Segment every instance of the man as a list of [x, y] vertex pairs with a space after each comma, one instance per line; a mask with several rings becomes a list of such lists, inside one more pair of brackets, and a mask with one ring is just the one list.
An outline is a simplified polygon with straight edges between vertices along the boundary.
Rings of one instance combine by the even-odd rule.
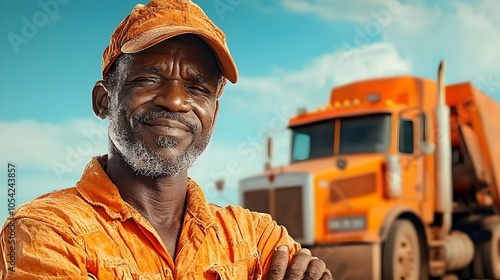
[[[2, 232], [0, 261], [2, 265], [0, 276], [7, 279], [281, 279], [332, 279], [323, 261], [314, 258], [290, 238], [284, 228], [277, 225], [268, 215], [253, 213], [239, 207], [222, 208], [207, 203], [199, 186], [187, 176], [188, 169], [208, 144], [214, 127], [219, 105], [218, 99], [222, 93], [226, 79], [235, 83], [239, 74], [227, 48], [223, 32], [210, 21], [198, 6], [187, 0], [153, 0], [146, 5], [137, 5], [128, 17], [117, 27], [103, 56], [103, 80], [97, 82], [92, 93], [93, 109], [98, 118], [109, 118], [109, 154], [91, 160], [76, 187], [44, 195], [20, 207], [15, 214], [16, 243], [9, 244], [9, 229], [6, 224]], [[15, 251], [14, 267], [9, 263], [11, 244]]]

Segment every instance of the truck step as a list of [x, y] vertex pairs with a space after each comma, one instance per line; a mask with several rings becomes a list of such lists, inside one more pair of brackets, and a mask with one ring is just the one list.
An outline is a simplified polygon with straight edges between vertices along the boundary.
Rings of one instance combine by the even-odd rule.
[[439, 260], [434, 260], [429, 262], [430, 275], [434, 277], [442, 275], [446, 272], [446, 265], [445, 261]]
[[429, 247], [433, 248], [437, 248], [444, 247], [445, 246], [445, 242], [442, 240], [431, 240], [428, 245], [429, 245]]
[[429, 255], [430, 258], [429, 263], [429, 267], [431, 276], [439, 276], [444, 274], [446, 270], [445, 251], [444, 247], [446, 243], [442, 240], [431, 240], [428, 245], [430, 250]]

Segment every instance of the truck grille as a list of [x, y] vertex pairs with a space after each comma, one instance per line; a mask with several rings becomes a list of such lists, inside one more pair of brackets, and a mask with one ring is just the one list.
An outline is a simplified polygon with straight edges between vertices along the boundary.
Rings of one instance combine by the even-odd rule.
[[265, 213], [269, 213], [269, 190], [255, 190], [251, 191], [248, 191], [244, 193], [244, 203], [245, 207], [252, 211], [260, 212]]
[[248, 208], [253, 211], [269, 213], [275, 219], [277, 223], [286, 227], [290, 235], [295, 239], [300, 239], [304, 238], [303, 207], [302, 190], [302, 186], [293, 186], [289, 187], [282, 187], [264, 190], [255, 190], [244, 192], [244, 205]]
[[375, 172], [370, 174], [363, 175], [356, 177], [348, 178], [335, 181], [332, 181], [330, 185], [330, 202], [336, 202], [340, 201], [343, 199], [347, 199], [364, 195], [372, 193], [376, 191], [376, 176]]

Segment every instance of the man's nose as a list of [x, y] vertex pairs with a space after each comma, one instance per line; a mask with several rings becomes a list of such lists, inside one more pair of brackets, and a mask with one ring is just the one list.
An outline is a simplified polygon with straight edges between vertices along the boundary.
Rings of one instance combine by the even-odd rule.
[[184, 112], [191, 110], [191, 104], [192, 100], [189, 94], [186, 90], [183, 83], [179, 81], [173, 81], [166, 84], [162, 87], [161, 91], [157, 94], [153, 100], [153, 102], [156, 106], [163, 107], [170, 111], [175, 112], [183, 111]]

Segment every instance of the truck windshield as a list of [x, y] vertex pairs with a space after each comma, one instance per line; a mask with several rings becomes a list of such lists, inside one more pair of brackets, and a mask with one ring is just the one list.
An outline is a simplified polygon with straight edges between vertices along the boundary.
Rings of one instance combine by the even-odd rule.
[[373, 153], [381, 153], [389, 151], [390, 139], [391, 118], [390, 114], [377, 114], [375, 115], [370, 115], [346, 118], [340, 119], [340, 147], [339, 154]]
[[335, 119], [291, 128], [293, 132], [292, 141], [292, 161], [299, 161], [330, 156], [334, 154], [334, 138], [335, 125], [340, 125], [340, 133], [339, 154], [374, 153], [380, 153], [388, 151], [390, 143], [391, 118], [390, 114], [376, 114], [370, 115], [341, 118], [336, 121]]

